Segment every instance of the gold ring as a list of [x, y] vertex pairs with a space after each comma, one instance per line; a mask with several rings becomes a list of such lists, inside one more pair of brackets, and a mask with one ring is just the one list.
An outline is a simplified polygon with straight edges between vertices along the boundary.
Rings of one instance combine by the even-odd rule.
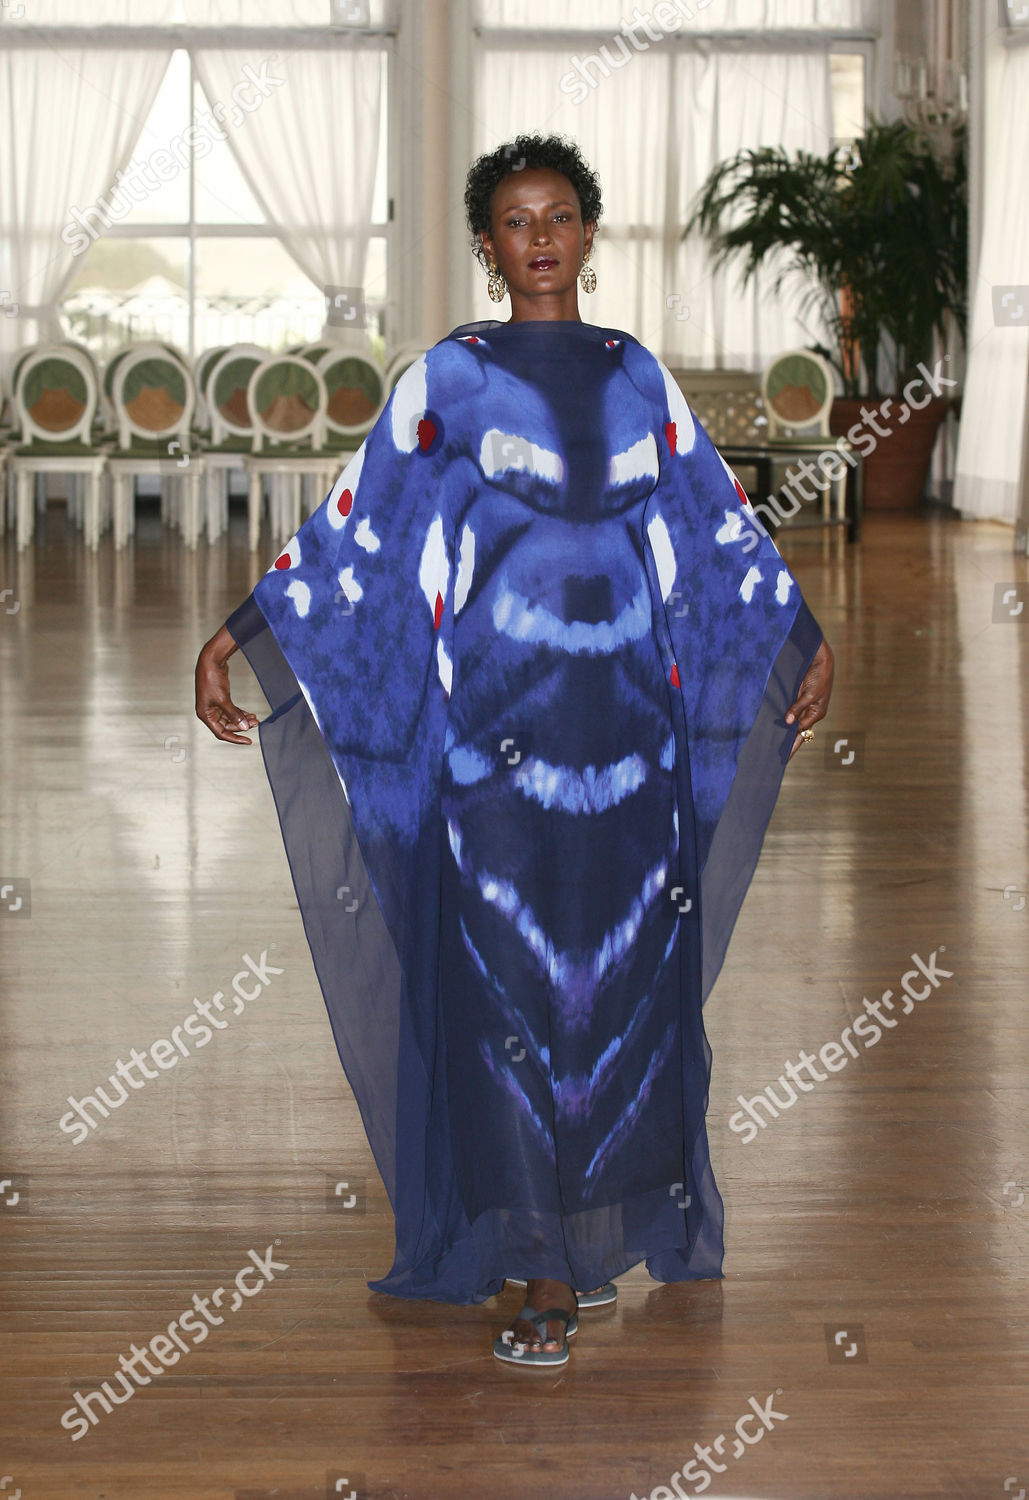
[[811, 728], [800, 730], [800, 734], [805, 743], [811, 743], [814, 738], [814, 732]]

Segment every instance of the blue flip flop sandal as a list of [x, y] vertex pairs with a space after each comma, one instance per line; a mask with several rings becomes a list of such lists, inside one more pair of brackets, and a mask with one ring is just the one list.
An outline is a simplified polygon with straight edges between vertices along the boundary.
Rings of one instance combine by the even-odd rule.
[[565, 1326], [562, 1347], [553, 1351], [529, 1349], [526, 1345], [515, 1340], [511, 1330], [506, 1330], [503, 1336], [494, 1341], [493, 1353], [501, 1361], [525, 1367], [558, 1367], [568, 1362], [570, 1355], [568, 1339], [578, 1331], [577, 1314], [561, 1308], [554, 1308], [538, 1311], [525, 1304], [518, 1315], [518, 1319], [523, 1319], [534, 1325], [542, 1341], [547, 1342], [546, 1324], [551, 1321], [562, 1321]]
[[[594, 1293], [576, 1292], [579, 1309], [599, 1308], [614, 1303], [617, 1298], [617, 1286], [612, 1282], [607, 1282]], [[527, 1284], [525, 1280], [507, 1277], [506, 1281], [514, 1285], [524, 1286]]]

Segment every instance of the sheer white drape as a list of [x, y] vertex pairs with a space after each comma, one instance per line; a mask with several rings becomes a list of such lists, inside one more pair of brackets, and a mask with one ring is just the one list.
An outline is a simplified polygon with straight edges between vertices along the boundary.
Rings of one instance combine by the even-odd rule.
[[114, 24], [137, 26], [168, 23], [176, 19], [177, 0], [88, 0], [88, 4], [81, 0], [6, 0], [0, 11], [0, 24], [6, 22], [14, 26], [23, 23], [36, 29], [55, 25], [84, 27], [91, 30], [98, 26]]
[[[1029, 150], [1029, 46], [1007, 49], [992, 40], [987, 46], [984, 98], [986, 103], [982, 232], [977, 280], [973, 289], [969, 349], [956, 468], [954, 504], [965, 516], [1016, 523], [1029, 352], [1029, 197], [1024, 188]], [[999, 305], [1005, 293], [995, 289], [1017, 287], [1006, 306]]]
[[24, 20], [36, 27], [58, 25], [94, 27], [110, 24], [139, 26], [180, 23], [199, 26], [264, 25], [281, 27], [297, 25], [327, 26], [331, 23], [384, 25], [392, 16], [396, 0], [19, 0], [6, 0], [0, 11], [0, 22]]
[[74, 252], [86, 237], [74, 238], [74, 209], [85, 213], [101, 195], [108, 198], [118, 172], [127, 166], [165, 72], [171, 52], [161, 50], [137, 51], [46, 46], [0, 51], [0, 198], [0, 291], [8, 294], [0, 310], [0, 357], [6, 370], [9, 353], [26, 344], [60, 336], [56, 307], [81, 262]]
[[[769, 29], [773, 28], [878, 29], [882, 0], [673, 0], [663, 5], [657, 0], [640, 0], [639, 11], [648, 18], [653, 30], [708, 31]], [[590, 0], [589, 6], [558, 7], [550, 0], [478, 0], [477, 21], [486, 26], [530, 27], [536, 29], [571, 28], [586, 25], [617, 30], [623, 19], [632, 20], [624, 0]], [[674, 11], [680, 13], [678, 28], [671, 17]]]
[[395, 7], [394, 0], [177, 0], [178, 13], [175, 18], [196, 26], [219, 25], [327, 26], [331, 23], [378, 26], [391, 22]]
[[[355, 297], [363, 289], [380, 131], [381, 51], [373, 46], [331, 51], [285, 50], [265, 61], [265, 94], [240, 127], [226, 132], [238, 164], [270, 224], [308, 278], [322, 288], [348, 289]], [[262, 66], [250, 51], [202, 48], [195, 55], [196, 70], [213, 108], [219, 103], [232, 110], [232, 92], [247, 65], [260, 75]]]
[[[673, 362], [694, 365], [757, 368], [777, 352], [820, 336], [818, 325], [801, 326], [785, 297], [769, 298], [759, 284], [741, 292], [736, 271], [713, 274], [705, 242], [696, 238], [682, 244], [682, 228], [696, 193], [710, 169], [740, 148], [774, 145], [823, 153], [832, 141], [832, 97], [828, 54], [822, 47], [798, 51], [683, 51], [655, 46], [621, 60], [617, 49], [608, 49], [617, 66], [592, 74], [596, 81], [579, 103], [562, 80], [572, 65], [568, 50], [505, 47], [483, 50], [478, 79], [479, 152], [488, 150], [522, 131], [558, 132], [575, 140], [601, 179], [605, 205], [592, 258], [598, 281], [596, 293], [580, 299], [580, 311], [588, 321], [623, 328]], [[475, 292], [476, 317], [492, 315], [482, 273]], [[632, 227], [649, 226], [640, 237]]]

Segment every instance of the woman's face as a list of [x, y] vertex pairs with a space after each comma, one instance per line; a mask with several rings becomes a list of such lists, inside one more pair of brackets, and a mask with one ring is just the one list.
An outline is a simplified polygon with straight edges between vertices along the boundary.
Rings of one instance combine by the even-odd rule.
[[586, 253], [593, 241], [593, 223], [583, 225], [578, 195], [568, 178], [552, 168], [533, 168], [510, 172], [495, 188], [491, 206], [491, 232], [480, 235], [487, 260], [497, 265], [508, 286], [515, 309], [523, 297], [561, 304], [575, 298], [576, 281]]

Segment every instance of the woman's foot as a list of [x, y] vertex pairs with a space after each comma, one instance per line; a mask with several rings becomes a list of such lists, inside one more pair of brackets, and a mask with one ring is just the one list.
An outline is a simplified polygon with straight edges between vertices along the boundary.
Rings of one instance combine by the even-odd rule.
[[[575, 1294], [577, 1299], [577, 1311], [591, 1310], [613, 1305], [617, 1299], [617, 1286], [612, 1282], [607, 1282], [589, 1291], [576, 1290]], [[507, 1277], [506, 1281], [512, 1285], [521, 1286], [527, 1286], [527, 1281], [518, 1278]]]
[[[563, 1308], [571, 1315], [577, 1310], [578, 1304], [576, 1294], [570, 1285], [553, 1279], [541, 1278], [527, 1280], [525, 1303], [535, 1311]], [[545, 1328], [546, 1340], [542, 1339], [538, 1330], [533, 1324], [519, 1317], [511, 1326], [511, 1341], [515, 1346], [522, 1345], [527, 1352], [553, 1352], [561, 1349], [565, 1341], [565, 1325], [558, 1319], [548, 1321]]]

